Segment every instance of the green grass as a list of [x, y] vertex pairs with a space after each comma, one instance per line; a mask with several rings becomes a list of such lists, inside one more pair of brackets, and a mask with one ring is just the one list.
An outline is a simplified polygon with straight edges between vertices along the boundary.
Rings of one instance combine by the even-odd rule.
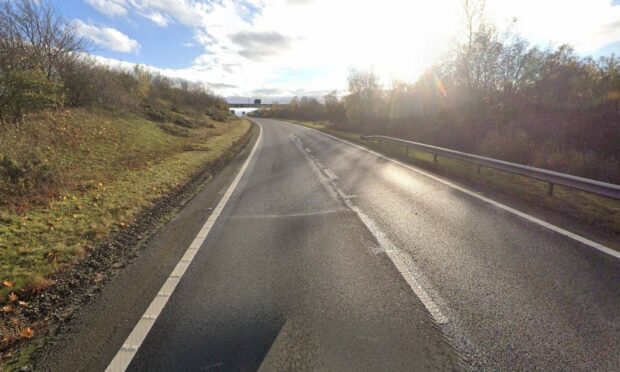
[[[0, 148], [2, 152], [16, 158], [27, 156], [35, 149], [58, 174], [61, 182], [45, 195], [26, 197], [20, 202], [4, 204], [0, 210], [0, 280], [13, 283], [12, 287], [0, 286], [0, 298], [5, 299], [10, 292], [41, 287], [49, 284], [47, 277], [65, 265], [80, 259], [109, 234], [130, 225], [134, 217], [158, 198], [186, 182], [191, 176], [225, 152], [250, 129], [248, 121], [212, 122], [213, 128], [203, 127], [188, 129], [188, 137], [175, 136], [161, 129], [158, 124], [137, 116], [94, 110], [73, 110], [34, 118], [24, 127], [0, 133]], [[41, 133], [42, 128], [47, 128], [49, 132]]]
[[360, 134], [335, 130], [324, 122], [292, 121], [298, 124], [324, 132], [357, 143], [372, 147], [380, 152], [399, 158], [448, 177], [452, 177], [484, 186], [510, 196], [516, 197], [536, 206], [567, 215], [589, 225], [596, 225], [615, 234], [620, 234], [620, 201], [615, 200], [572, 189], [557, 185], [555, 186], [553, 196], [547, 196], [547, 183], [529, 178], [483, 167], [481, 173], [477, 175], [477, 165], [453, 159], [439, 157], [436, 163], [432, 154], [410, 149], [408, 155], [404, 147], [393, 144], [387, 144], [380, 145], [362, 140]]

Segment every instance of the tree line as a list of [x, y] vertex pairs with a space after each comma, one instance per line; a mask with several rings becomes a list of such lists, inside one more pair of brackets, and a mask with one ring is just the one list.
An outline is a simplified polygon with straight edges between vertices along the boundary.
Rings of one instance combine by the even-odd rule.
[[307, 97], [293, 99], [289, 106], [278, 106], [256, 113], [261, 116], [310, 120], [328, 120], [335, 128], [367, 134], [383, 134], [584, 176], [620, 183], [620, 60], [614, 55], [599, 58], [581, 57], [568, 45], [544, 48], [533, 46], [510, 30], [502, 31], [485, 20], [483, 3], [469, 0], [464, 3], [464, 31], [450, 52], [414, 82], [393, 81], [386, 88], [372, 70], [350, 69], [348, 77], [348, 93], [340, 98], [333, 92], [319, 100]]
[[60, 14], [49, 3], [38, 0], [0, 0], [0, 123], [6, 126], [21, 123], [28, 112], [64, 107], [78, 107], [97, 105], [113, 109], [135, 111], [155, 104], [161, 99], [171, 102], [174, 107], [186, 107], [198, 112], [206, 113], [217, 119], [223, 119], [228, 113], [228, 106], [225, 100], [201, 85], [177, 79], [172, 79], [139, 67], [129, 70], [114, 68], [99, 63], [87, 54], [90, 46], [77, 32], [75, 26]]

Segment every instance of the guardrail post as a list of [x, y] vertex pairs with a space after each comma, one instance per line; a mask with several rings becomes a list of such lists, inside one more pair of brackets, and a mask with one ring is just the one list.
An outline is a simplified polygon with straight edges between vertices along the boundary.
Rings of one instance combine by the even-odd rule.
[[420, 151], [429, 154], [433, 154], [433, 159], [434, 163], [438, 163], [439, 155], [448, 159], [456, 159], [477, 165], [476, 173], [480, 175], [483, 167], [534, 179], [541, 185], [547, 182], [547, 196], [552, 197], [554, 192], [555, 184], [573, 189], [579, 190], [600, 196], [610, 198], [616, 200], [620, 200], [620, 185], [613, 184], [575, 176], [554, 171], [536, 168], [520, 164], [503, 161], [496, 159], [461, 152], [420, 143], [392, 138], [384, 136], [365, 136], [370, 142], [385, 146], [384, 150], [390, 150], [393, 145], [405, 146], [404, 154], [411, 155], [411, 148], [415, 151]]
[[550, 182], [549, 181], [548, 186], [547, 195], [549, 196], [553, 196], [554, 186], [554, 184]]

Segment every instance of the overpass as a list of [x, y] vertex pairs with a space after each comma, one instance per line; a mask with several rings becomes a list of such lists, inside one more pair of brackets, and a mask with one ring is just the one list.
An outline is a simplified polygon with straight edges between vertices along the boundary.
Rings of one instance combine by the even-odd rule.
[[255, 99], [253, 103], [247, 102], [249, 103], [228, 103], [229, 107], [232, 108], [270, 108], [274, 105], [286, 106], [289, 104], [273, 103], [264, 103], [259, 99]]

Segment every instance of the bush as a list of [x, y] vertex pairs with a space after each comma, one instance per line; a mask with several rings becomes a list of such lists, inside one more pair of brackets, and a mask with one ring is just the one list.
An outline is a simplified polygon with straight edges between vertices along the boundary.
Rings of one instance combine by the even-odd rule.
[[63, 81], [59, 73], [73, 56], [84, 48], [84, 44], [73, 25], [58, 13], [51, 5], [35, 0], [0, 0], [0, 119], [4, 124], [17, 122], [21, 122], [25, 113], [62, 104], [65, 98], [62, 93]]
[[177, 125], [187, 128], [192, 128], [195, 126], [193, 121], [183, 115], [179, 114], [174, 114], [173, 117], [172, 122]]
[[26, 197], [36, 192], [40, 192], [57, 183], [58, 179], [56, 172], [35, 154], [31, 154], [24, 160], [20, 161], [13, 159], [7, 155], [3, 155], [0, 161], [0, 204], [6, 204], [11, 198], [18, 197]]
[[506, 133], [501, 133], [497, 131], [493, 131], [484, 137], [480, 144], [479, 148], [482, 155], [522, 164], [527, 164], [530, 162], [532, 153], [532, 144], [526, 133], [522, 131], [510, 131]]
[[207, 111], [207, 115], [212, 118], [212, 119], [217, 121], [224, 122], [228, 120], [229, 118], [229, 114], [227, 108], [226, 110], [214, 109], [209, 108]]
[[174, 136], [181, 137], [188, 137], [189, 135], [189, 130], [186, 128], [177, 126], [173, 124], [166, 123], [162, 123], [158, 125], [160, 126], [159, 127], [166, 132]]

